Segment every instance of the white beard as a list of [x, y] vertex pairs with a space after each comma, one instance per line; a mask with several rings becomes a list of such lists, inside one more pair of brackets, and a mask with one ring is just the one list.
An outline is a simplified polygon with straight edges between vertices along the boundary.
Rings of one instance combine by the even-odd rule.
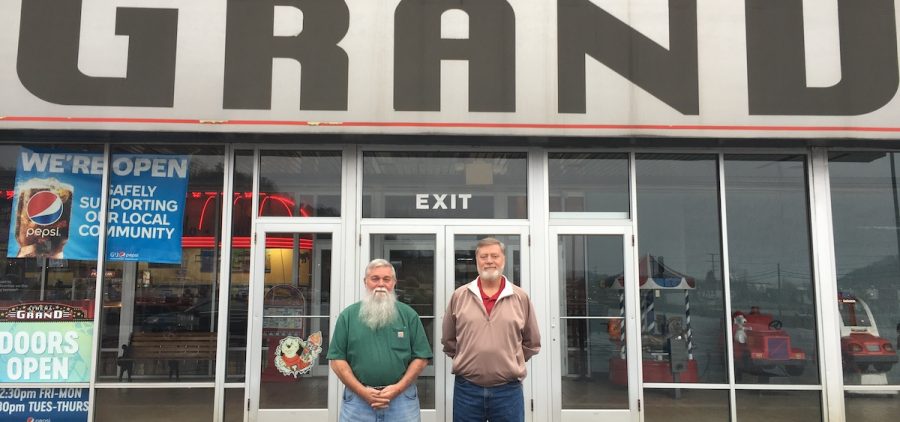
[[394, 321], [397, 315], [396, 302], [396, 294], [393, 292], [388, 292], [385, 290], [377, 289], [373, 292], [368, 292], [362, 300], [359, 316], [362, 322], [374, 330], [385, 326]]
[[481, 279], [490, 281], [499, 280], [503, 272], [503, 268], [492, 270], [484, 270], [478, 273]]

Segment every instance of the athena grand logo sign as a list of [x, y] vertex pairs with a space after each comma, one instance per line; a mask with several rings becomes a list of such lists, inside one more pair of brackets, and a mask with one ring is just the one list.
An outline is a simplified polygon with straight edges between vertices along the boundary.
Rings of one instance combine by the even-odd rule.
[[0, 320], [12, 322], [19, 321], [63, 321], [86, 320], [85, 311], [77, 307], [63, 304], [51, 303], [36, 303], [32, 304], [21, 304], [0, 311]]

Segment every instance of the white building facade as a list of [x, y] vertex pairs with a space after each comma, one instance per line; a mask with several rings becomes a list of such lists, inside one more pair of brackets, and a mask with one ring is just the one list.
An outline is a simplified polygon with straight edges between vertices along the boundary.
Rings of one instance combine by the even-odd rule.
[[[900, 212], [897, 169], [900, 68], [896, 3], [892, 0], [561, 0], [539, 3], [514, 0], [262, 1], [19, 0], [0, 3], [0, 214], [7, 216], [0, 270], [0, 383], [0, 414], [19, 419], [82, 421], [183, 419], [221, 421], [337, 420], [343, 388], [323, 358], [339, 311], [362, 298], [364, 265], [372, 258], [387, 258], [398, 271], [397, 297], [418, 311], [436, 355], [417, 382], [423, 421], [452, 420], [452, 361], [440, 352], [441, 320], [451, 291], [474, 277], [474, 244], [489, 235], [507, 245], [507, 277], [530, 293], [538, 316], [544, 347], [529, 363], [525, 387], [527, 421], [695, 421], [882, 421], [900, 411], [900, 287]], [[282, 339], [298, 337], [313, 358], [294, 371], [286, 370]]]

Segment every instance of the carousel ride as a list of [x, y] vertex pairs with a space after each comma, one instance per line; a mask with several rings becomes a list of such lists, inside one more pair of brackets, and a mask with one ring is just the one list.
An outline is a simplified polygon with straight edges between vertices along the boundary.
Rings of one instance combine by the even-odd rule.
[[[696, 288], [696, 282], [694, 278], [680, 273], [666, 266], [661, 257], [648, 255], [641, 258], [639, 266], [639, 286], [641, 301], [641, 345], [643, 381], [647, 383], [682, 382], [698, 382], [698, 366], [695, 358], [691, 326], [690, 292]], [[609, 337], [618, 347], [619, 353], [610, 358], [610, 381], [616, 385], [628, 385], [624, 318], [625, 312], [624, 275], [614, 278], [612, 287], [620, 289], [619, 298], [619, 306], [620, 320], [609, 323]], [[676, 316], [657, 315], [655, 303], [660, 297], [676, 294], [683, 296], [683, 314]]]

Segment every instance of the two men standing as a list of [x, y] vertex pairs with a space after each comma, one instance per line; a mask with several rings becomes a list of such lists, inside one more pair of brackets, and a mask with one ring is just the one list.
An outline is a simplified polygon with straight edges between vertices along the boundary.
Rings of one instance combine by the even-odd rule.
[[[505, 245], [497, 239], [486, 238], [479, 241], [476, 248], [477, 278], [453, 292], [443, 320], [442, 350], [453, 360], [454, 387], [453, 418], [454, 422], [519, 422], [524, 421], [524, 396], [521, 382], [526, 376], [525, 362], [540, 351], [540, 336], [534, 308], [527, 294], [504, 276]], [[419, 421], [419, 403], [414, 382], [432, 355], [423, 327], [415, 311], [405, 304], [397, 302], [393, 290], [396, 284], [396, 275], [391, 263], [378, 258], [367, 265], [365, 279], [367, 294], [363, 300], [345, 309], [338, 318], [327, 357], [331, 362], [331, 368], [346, 386], [340, 421]]]

